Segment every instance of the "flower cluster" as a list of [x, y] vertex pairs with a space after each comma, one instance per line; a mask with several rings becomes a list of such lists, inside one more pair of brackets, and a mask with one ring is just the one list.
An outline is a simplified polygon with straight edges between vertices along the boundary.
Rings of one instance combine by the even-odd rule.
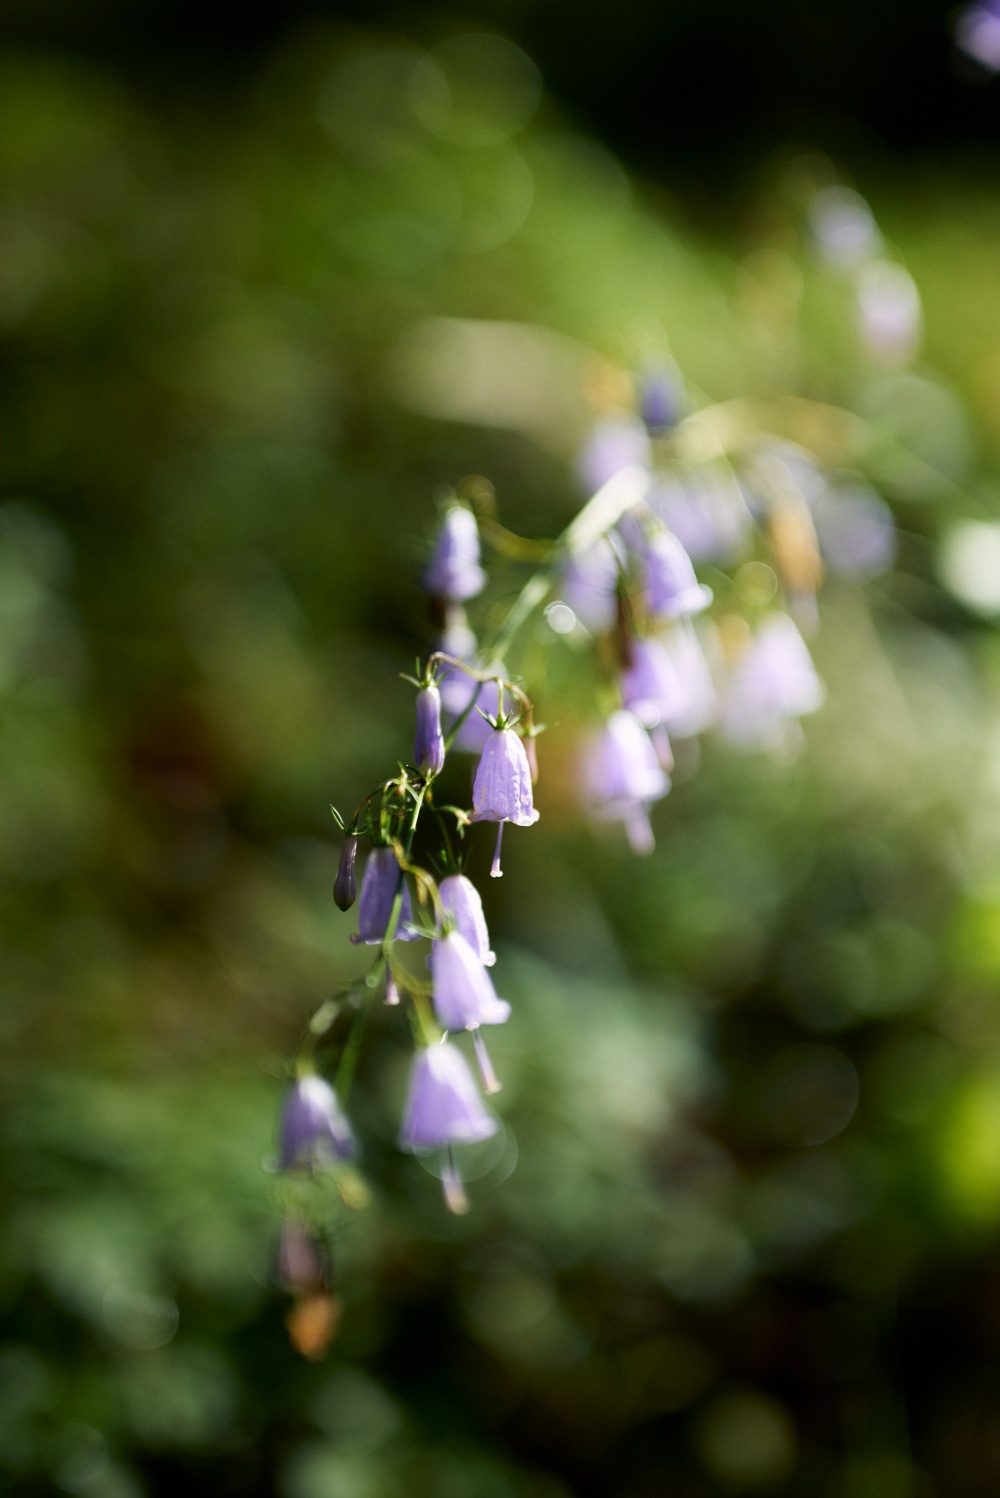
[[[504, 664], [519, 632], [543, 610], [553, 643], [561, 637], [591, 652], [592, 727], [580, 737], [578, 797], [597, 825], [618, 827], [637, 854], [653, 851], [652, 809], [669, 793], [676, 760], [689, 774], [700, 738], [713, 730], [729, 744], [788, 753], [800, 737], [799, 720], [821, 707], [825, 694], [805, 639], [818, 627], [817, 594], [825, 571], [855, 579], [876, 576], [891, 563], [895, 532], [889, 510], [849, 462], [824, 470], [813, 447], [790, 440], [787, 421], [770, 427], [748, 403], [698, 407], [672, 361], [663, 354], [617, 385], [616, 400], [598, 414], [578, 459], [583, 505], [558, 540], [531, 543], [500, 527], [486, 481], [468, 481], [448, 499], [422, 580], [437, 635], [413, 677], [415, 730], [411, 761], [364, 798], [349, 820], [334, 812], [344, 837], [333, 893], [340, 911], [358, 910], [353, 942], [372, 950], [370, 971], [313, 1015], [284, 1107], [279, 1165], [286, 1178], [334, 1177], [346, 1201], [357, 1200], [355, 1135], [345, 1113], [365, 1008], [373, 990], [408, 1016], [416, 1042], [398, 1133], [399, 1148], [434, 1157], [450, 1210], [468, 1210], [460, 1169], [462, 1149], [494, 1137], [501, 1126], [488, 1101], [501, 1089], [483, 1033], [510, 1020], [511, 1007], [493, 985], [495, 965], [482, 897], [466, 871], [479, 822], [497, 824], [490, 875], [500, 878], [504, 827], [533, 827], [539, 726], [526, 687]], [[901, 297], [878, 300], [894, 269], [878, 258], [879, 235], [857, 195], [817, 195], [811, 230], [829, 265], [855, 275], [862, 320], [872, 350], [897, 360], [916, 332], [903, 329]], [[481, 558], [481, 534], [507, 557], [536, 564], [490, 642], [481, 646], [466, 611], [489, 583]], [[298, 1218], [286, 1223], [284, 1277], [320, 1294], [327, 1262]], [[340, 1059], [333, 1085], [317, 1074], [316, 1044], [341, 1025]], [[427, 943], [426, 963], [406, 955], [403, 943]], [[461, 755], [476, 761], [463, 796]]]

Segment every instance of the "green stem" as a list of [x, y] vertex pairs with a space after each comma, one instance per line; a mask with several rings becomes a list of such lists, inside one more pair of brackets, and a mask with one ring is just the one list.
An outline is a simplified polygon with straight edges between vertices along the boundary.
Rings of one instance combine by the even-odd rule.
[[493, 651], [498, 658], [503, 656], [518, 631], [544, 599], [550, 589], [553, 569], [549, 564], [538, 570], [528, 579], [511, 608], [494, 642]]
[[342, 1106], [346, 1107], [355, 1071], [362, 1038], [362, 1032], [368, 1006], [362, 1002], [355, 1015], [337, 1068], [334, 1083], [334, 1088]]

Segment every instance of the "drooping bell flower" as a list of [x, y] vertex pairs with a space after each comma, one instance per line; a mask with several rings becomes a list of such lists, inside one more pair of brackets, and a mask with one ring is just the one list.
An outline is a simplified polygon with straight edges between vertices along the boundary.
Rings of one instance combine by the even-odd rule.
[[[499, 710], [499, 687], [495, 679], [481, 683], [456, 667], [448, 668], [440, 684], [441, 698], [448, 722], [452, 724], [469, 708], [453, 742], [452, 748], [469, 753], [481, 753], [492, 730], [482, 715], [495, 716]], [[504, 674], [504, 668], [497, 667], [498, 674]]]
[[346, 912], [354, 903], [357, 892], [356, 888], [355, 863], [359, 839], [356, 834], [348, 833], [343, 845], [333, 888], [333, 898], [339, 909]]
[[819, 709], [825, 698], [825, 689], [815, 670], [809, 651], [797, 627], [788, 615], [776, 612], [765, 616], [758, 626], [755, 636], [734, 667], [725, 700], [722, 727], [727, 737], [736, 742], [754, 746], [781, 746], [787, 727], [794, 721]]
[[454, 920], [456, 928], [485, 967], [495, 965], [496, 955], [490, 948], [489, 936], [479, 893], [473, 883], [463, 874], [448, 875], [440, 882], [439, 893], [442, 903]]
[[822, 557], [830, 571], [840, 576], [857, 579], [868, 579], [883, 575], [892, 565], [896, 548], [896, 528], [892, 511], [875, 492], [855, 483], [849, 487], [837, 488], [830, 487], [814, 509], [814, 518]]
[[325, 1288], [329, 1275], [328, 1263], [313, 1235], [305, 1224], [292, 1217], [285, 1217], [282, 1222], [279, 1239], [277, 1268], [279, 1281], [284, 1289], [298, 1296], [314, 1294]]
[[424, 589], [432, 595], [450, 602], [461, 602], [478, 594], [484, 586], [485, 574], [480, 565], [480, 551], [478, 530], [473, 512], [457, 503], [449, 508], [444, 518], [432, 556], [423, 578]]
[[538, 820], [540, 814], [534, 809], [531, 771], [522, 741], [513, 728], [491, 728], [478, 765], [473, 786], [473, 804], [472, 821], [496, 821], [499, 825], [491, 877], [501, 877], [500, 858], [503, 825], [508, 821], [520, 826], [530, 826]]
[[708, 470], [685, 474], [683, 482], [669, 475], [658, 480], [647, 495], [648, 506], [678, 539], [693, 562], [711, 562], [725, 567], [747, 554], [754, 522], [742, 491], [736, 479]]
[[581, 452], [578, 462], [578, 472], [588, 494], [593, 494], [625, 467], [649, 468], [652, 460], [652, 452], [648, 433], [642, 422], [630, 416], [619, 416], [601, 421], [594, 427]]
[[431, 683], [419, 689], [416, 701], [416, 730], [414, 755], [416, 764], [425, 775], [438, 775], [442, 769], [445, 761], [445, 747], [441, 724], [442, 702], [440, 691], [435, 684]]
[[[350, 938], [354, 944], [381, 944], [384, 940], [393, 905], [402, 880], [402, 874], [394, 851], [387, 847], [374, 847], [369, 853], [364, 869], [358, 906], [358, 932]], [[414, 940], [418, 934], [410, 929], [413, 916], [408, 887], [402, 882], [402, 899], [394, 935], [395, 940]]]
[[657, 637], [633, 639], [629, 644], [629, 661], [621, 675], [621, 692], [624, 706], [632, 712], [646, 728], [652, 729], [681, 714], [687, 703], [687, 694], [666, 648]]
[[674, 740], [690, 738], [702, 733], [716, 722], [719, 711], [718, 695], [710, 666], [695, 627], [689, 620], [678, 620], [663, 637], [662, 643], [670, 658], [682, 687], [684, 700], [678, 710], [667, 713], [664, 718], [664, 724]]
[[989, 73], [1000, 73], [1000, 10], [994, 0], [982, 0], [982, 3], [967, 4], [960, 12], [955, 22], [955, 38], [957, 47]]
[[286, 1095], [280, 1128], [280, 1165], [283, 1170], [320, 1167], [348, 1159], [354, 1154], [356, 1148], [353, 1133], [331, 1086], [320, 1076], [308, 1075], [298, 1079]]
[[634, 852], [645, 853], [652, 852], [653, 838], [648, 812], [650, 805], [670, 791], [670, 781], [662, 767], [649, 734], [634, 714], [623, 709], [612, 714], [597, 737], [590, 745], [584, 764], [584, 789], [592, 814], [599, 819], [622, 821]]
[[486, 1111], [464, 1057], [454, 1045], [444, 1041], [419, 1051], [414, 1059], [400, 1137], [400, 1147], [413, 1153], [445, 1148], [447, 1156], [442, 1182], [446, 1201], [451, 1210], [459, 1213], [468, 1210], [468, 1205], [451, 1152], [452, 1145], [478, 1142], [492, 1137], [499, 1128], [498, 1120]]
[[613, 627], [617, 613], [617, 593], [619, 577], [619, 565], [612, 545], [606, 537], [602, 537], [580, 555], [569, 559], [564, 566], [560, 588], [561, 597], [572, 609], [581, 622], [593, 633], [601, 633]]
[[647, 542], [644, 561], [648, 608], [653, 616], [672, 619], [690, 617], [703, 611], [713, 601], [712, 589], [698, 583], [691, 560], [678, 539], [668, 531], [660, 531]]
[[445, 1031], [472, 1031], [486, 1093], [494, 1093], [500, 1090], [486, 1047], [479, 1033], [479, 1026], [505, 1023], [510, 1015], [510, 1005], [497, 996], [491, 979], [473, 949], [456, 928], [434, 942], [431, 957], [434, 1008], [438, 1019]]

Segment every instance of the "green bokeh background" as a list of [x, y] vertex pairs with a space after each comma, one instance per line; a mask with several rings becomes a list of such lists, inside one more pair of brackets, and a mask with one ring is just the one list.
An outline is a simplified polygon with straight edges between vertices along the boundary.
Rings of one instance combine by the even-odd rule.
[[[938, 580], [939, 544], [957, 518], [995, 516], [1000, 410], [1000, 200], [981, 164], [943, 175], [855, 164], [885, 234], [921, 285], [928, 331], [918, 382], [872, 383], [852, 347], [843, 292], [804, 252], [797, 206], [804, 177], [826, 169], [797, 150], [762, 163], [736, 230], [711, 234], [572, 127], [549, 99], [515, 137], [480, 146], [425, 130], [395, 87], [337, 94], [358, 59], [394, 80], [420, 56], [417, 40], [318, 28], [270, 51], [238, 98], [153, 105], [99, 67], [52, 55], [0, 59], [0, 939], [3, 1244], [0, 1260], [0, 1480], [11, 1493], [266, 1495], [313, 1498], [715, 1495], [752, 1490], [843, 1498], [987, 1495], [1000, 1484], [1000, 1010], [1000, 650], [990, 624], [963, 611]], [[430, 420], [395, 398], [393, 351], [415, 322], [436, 315], [536, 323], [628, 364], [650, 327], [663, 329], [692, 386], [714, 400], [795, 390], [849, 405], [905, 439], [878, 468], [901, 529], [898, 569], [867, 587], [830, 583], [815, 652], [830, 695], [792, 765], [714, 747], [657, 813], [658, 852], [639, 862], [581, 828], [561, 784], [568, 730], [590, 703], [586, 662], [544, 630], [525, 645], [554, 734], [541, 742], [540, 825], [509, 837], [503, 883], [487, 891], [499, 986], [515, 1013], [495, 1042], [505, 1135], [478, 1164], [469, 1218], [447, 1218], [432, 1178], [393, 1147], [410, 1039], [397, 1015], [372, 1013], [352, 1102], [372, 1203], [355, 1214], [324, 1198], [344, 1316], [327, 1361], [311, 1366], [290, 1350], [273, 1269], [280, 1192], [270, 1162], [286, 1065], [309, 1013], [364, 966], [328, 896], [339, 848], [328, 805], [352, 806], [408, 752], [413, 694], [399, 676], [431, 636], [417, 582], [441, 487], [477, 471], [495, 483], [504, 522], [529, 536], [556, 535], [582, 500], [565, 459], [506, 429]], [[489, 627], [525, 574], [498, 559], [483, 617]], [[534, 196], [520, 226], [504, 231], [526, 179]]]

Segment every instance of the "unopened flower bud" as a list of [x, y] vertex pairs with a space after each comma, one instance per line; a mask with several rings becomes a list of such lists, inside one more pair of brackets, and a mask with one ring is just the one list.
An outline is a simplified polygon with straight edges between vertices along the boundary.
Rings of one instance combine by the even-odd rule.
[[445, 763], [445, 747], [441, 724], [441, 696], [437, 685], [431, 684], [419, 690], [416, 701], [416, 716], [415, 761], [425, 775], [438, 775]]
[[356, 834], [347, 834], [342, 850], [333, 889], [333, 898], [340, 911], [347, 911], [355, 902], [357, 891], [355, 872], [355, 863], [359, 839]]
[[328, 1166], [350, 1158], [355, 1153], [355, 1142], [352, 1130], [329, 1083], [315, 1075], [307, 1075], [297, 1080], [286, 1095], [281, 1122], [280, 1141], [280, 1163], [283, 1170]]
[[358, 933], [350, 938], [351, 942], [375, 945], [381, 944], [385, 938], [397, 895], [401, 890], [401, 898], [393, 936], [394, 940], [415, 940], [418, 934], [409, 929], [413, 918], [409, 891], [403, 878], [395, 852], [389, 847], [374, 847], [369, 853], [363, 874], [358, 915]]

